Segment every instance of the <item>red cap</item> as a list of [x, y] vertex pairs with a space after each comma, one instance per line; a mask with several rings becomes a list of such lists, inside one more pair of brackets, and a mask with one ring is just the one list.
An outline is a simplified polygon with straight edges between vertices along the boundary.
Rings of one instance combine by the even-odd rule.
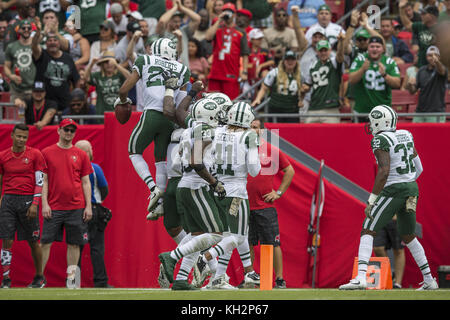
[[238, 15], [239, 14], [242, 14], [248, 16], [251, 20], [252, 18], [252, 14], [249, 10], [245, 9], [241, 9], [237, 10]]
[[227, 3], [225, 3], [222, 7], [222, 11], [226, 10], [230, 10], [234, 12], [236, 12], [236, 8], [234, 4], [229, 2]]
[[69, 118], [66, 118], [62, 120], [59, 125], [59, 128], [63, 128], [69, 126], [69, 125], [73, 125], [76, 129], [78, 126], [78, 125], [74, 120]]

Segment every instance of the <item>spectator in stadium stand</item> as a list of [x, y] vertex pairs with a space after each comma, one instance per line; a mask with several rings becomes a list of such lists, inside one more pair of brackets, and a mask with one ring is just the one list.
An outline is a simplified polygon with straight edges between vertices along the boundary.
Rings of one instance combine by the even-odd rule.
[[[96, 87], [97, 96], [97, 100], [95, 108], [98, 115], [102, 115], [106, 112], [110, 112], [114, 111], [114, 102], [117, 97], [120, 88], [125, 81], [130, 75], [129, 71], [117, 62], [112, 51], [106, 51], [100, 59], [94, 59], [86, 70], [85, 77], [89, 84]], [[91, 69], [94, 62], [100, 66], [101, 70], [97, 72], [91, 73]]]
[[212, 53], [213, 50], [211, 42], [205, 40], [206, 31], [207, 31], [210, 25], [209, 15], [207, 9], [203, 8], [198, 11], [199, 16], [200, 15], [201, 19], [200, 23], [196, 31], [194, 32], [193, 37], [198, 40], [199, 40], [203, 51], [204, 52], [206, 57], [209, 57]]
[[[180, 1], [181, 5], [182, 5], [187, 8], [194, 12], [198, 11], [197, 10], [197, 7], [195, 1], [193, 0], [182, 0]], [[189, 16], [190, 15], [184, 15], [182, 18], [181, 24], [180, 27], [181, 27], [188, 24], [189, 23], [191, 19]]]
[[[446, 107], [445, 104], [446, 86], [448, 71], [447, 69], [440, 60], [440, 50], [435, 46], [430, 46], [427, 51], [426, 60], [427, 58], [427, 65], [421, 67], [417, 73], [416, 78], [409, 78], [409, 81], [406, 86], [407, 89], [412, 95], [419, 91], [419, 98], [416, 113], [445, 112]], [[415, 116], [412, 122], [445, 122], [446, 118], [445, 116]]]
[[[414, 11], [414, 5], [410, 2], [409, 1], [405, 4], [404, 9], [405, 14], [410, 21], [414, 23], [415, 22], [420, 22], [422, 21], [421, 16], [417, 11]], [[400, 15], [398, 15], [395, 20], [399, 22], [403, 30], [404, 27], [402, 23], [401, 24], [401, 19]]]
[[129, 44], [134, 36], [138, 38], [134, 47], [134, 51], [138, 54], [141, 54], [145, 52], [144, 42], [143, 41], [139, 23], [134, 21], [135, 22], [129, 22], [127, 26], [127, 32], [125, 36], [119, 41], [114, 51], [115, 57], [121, 65], [126, 68], [128, 67], [127, 50]]
[[[75, 116], [88, 115], [96, 115], [96, 109], [94, 105], [88, 104], [85, 92], [79, 88], [74, 88], [70, 94], [70, 102], [69, 107], [63, 110], [62, 115], [65, 116], [70, 116], [77, 115]], [[99, 121], [95, 119], [83, 119], [83, 124], [97, 124]], [[81, 120], [80, 121], [81, 124]]]
[[413, 55], [410, 51], [407, 44], [402, 40], [394, 36], [394, 28], [392, 19], [384, 16], [381, 20], [381, 25], [380, 32], [384, 39], [386, 48], [385, 54], [393, 59], [398, 65], [408, 63], [412, 63], [414, 59]]
[[273, 6], [277, 4], [280, 1], [268, 0], [242, 0], [237, 2], [237, 9], [246, 9], [252, 13], [252, 16], [250, 24], [253, 28], [259, 28], [261, 29], [271, 27], [273, 26], [273, 13], [272, 15]]
[[126, 34], [126, 28], [129, 21], [128, 20], [127, 16], [124, 14], [122, 5], [119, 3], [113, 3], [110, 8], [111, 17], [107, 19], [107, 20], [112, 22], [114, 25], [114, 29], [119, 39]]
[[[7, 28], [5, 37], [4, 42], [5, 47], [7, 47], [9, 43], [18, 40], [18, 34], [19, 24], [21, 20], [29, 19], [29, 8], [33, 5], [31, 0], [17, 0], [16, 6], [17, 16], [13, 17], [12, 18]], [[12, 4], [11, 2], [7, 2], [10, 7]], [[2, 6], [4, 6], [4, 2], [1, 2]], [[3, 8], [4, 11], [7, 8]]]
[[4, 13], [1, 13], [0, 16], [0, 65], [3, 65], [5, 61], [5, 45], [4, 41], [7, 27], [8, 26], [8, 22]]
[[2, 238], [1, 263], [3, 278], [0, 288], [11, 288], [10, 272], [12, 257], [12, 246], [17, 234], [17, 241], [27, 240], [30, 247], [35, 269], [35, 275], [33, 281], [28, 287], [33, 288], [41, 288], [45, 286], [46, 282], [43, 272], [42, 263], [42, 251], [39, 244], [40, 234], [40, 225], [38, 205], [40, 201], [42, 188], [42, 172], [47, 168], [43, 155], [39, 150], [25, 145], [29, 136], [29, 128], [24, 124], [16, 124], [11, 132], [12, 146], [0, 152], [0, 189], [4, 191], [0, 198], [0, 240]]
[[149, 34], [151, 35], [155, 33], [157, 23], [160, 17], [166, 10], [166, 0], [154, 0], [150, 1], [144, 0], [139, 0], [139, 10], [147, 22], [149, 26]]
[[[315, 26], [320, 26], [325, 29], [325, 33], [328, 40], [332, 48], [333, 48], [337, 41], [338, 36], [341, 32], [345, 34], [345, 30], [339, 25], [335, 23], [331, 22], [332, 15], [330, 7], [325, 4], [319, 7], [317, 17], [318, 22], [312, 25], [311, 28]], [[308, 30], [305, 35], [306, 39], [311, 43], [312, 33]]]
[[440, 12], [438, 22], [449, 21], [450, 21], [450, 0], [446, 0], [444, 1], [446, 9]]
[[189, 66], [191, 73], [191, 77], [197, 80], [201, 80], [205, 85], [207, 81], [207, 76], [209, 72], [209, 64], [207, 60], [204, 56], [201, 49], [200, 43], [196, 38], [191, 38], [188, 43], [189, 57]]
[[[251, 42], [251, 46], [249, 58], [248, 69], [248, 78], [243, 87], [242, 91], [248, 91], [248, 89], [258, 81], [266, 76], [272, 66], [274, 66], [274, 60], [271, 58], [267, 49], [262, 49], [261, 46], [262, 40], [264, 36], [263, 32], [257, 28], [253, 28], [249, 33], [249, 37]], [[254, 89], [249, 95], [250, 101], [254, 96]]]
[[[116, 36], [113, 23], [105, 19], [99, 26], [100, 33], [99, 40], [95, 41], [91, 43], [90, 52], [90, 59], [89, 64], [95, 58], [100, 58], [102, 54], [106, 51], [115, 51], [117, 44], [115, 40]], [[92, 71], [99, 71], [100, 68], [96, 65]]]
[[298, 16], [304, 28], [309, 28], [314, 24], [318, 22], [317, 15], [318, 17], [319, 9], [321, 6], [326, 4], [324, 0], [291, 0], [288, 2], [287, 13], [291, 16], [292, 14], [291, 7], [295, 5], [299, 7], [300, 9]]
[[[36, 5], [37, 9], [36, 12], [38, 17], [42, 20], [43, 19], [43, 15], [45, 11], [50, 10], [54, 11], [56, 13], [60, 27], [64, 25], [66, 21], [66, 10], [71, 3], [70, 4], [68, 0], [63, 1], [59, 0], [42, 0]], [[32, 2], [36, 3], [39, 1], [34, 1]]]
[[[95, 288], [112, 288], [113, 286], [108, 283], [108, 277], [104, 259], [105, 247], [105, 229], [111, 216], [107, 217], [105, 215], [104, 207], [100, 206], [108, 194], [108, 184], [102, 169], [98, 164], [93, 162], [93, 149], [91, 143], [87, 140], [78, 140], [74, 146], [86, 152], [91, 162], [93, 171], [89, 176], [92, 190], [91, 194], [92, 212], [92, 218], [88, 224], [88, 233], [90, 249], [90, 255], [93, 271], [93, 282]], [[84, 247], [83, 244], [80, 248], [80, 257], [78, 265], [81, 269], [81, 255]]]
[[75, 0], [72, 4], [80, 6], [81, 13], [81, 28], [80, 32], [84, 37], [88, 39], [89, 43], [91, 44], [95, 41], [99, 40], [100, 32], [99, 34], [98, 23], [102, 21], [106, 20], [106, 8], [109, 0], [84, 1], [86, 0]]
[[[43, 36], [40, 44], [43, 49], [46, 49], [46, 33], [54, 33], [58, 38], [60, 42], [60, 46], [61, 50], [68, 52], [73, 45], [73, 38], [70, 33], [69, 33], [64, 30], [59, 30], [59, 24], [56, 12], [48, 8], [43, 14], [42, 23], [37, 23], [37, 28], [43, 30]], [[64, 27], [64, 24], [61, 26]]]
[[[280, 61], [277, 68], [271, 69], [264, 79], [261, 87], [251, 105], [254, 106], [258, 106], [263, 100], [267, 92], [269, 92], [270, 99], [268, 106], [269, 113], [299, 113], [299, 108], [303, 108], [303, 98], [301, 88], [301, 79], [300, 68], [298, 60], [298, 54], [291, 50], [287, 50], [282, 61]], [[297, 116], [292, 118], [284, 117], [276, 119], [276, 122], [299, 122], [299, 117]]]
[[252, 29], [251, 25], [250, 27], [250, 22], [252, 18], [252, 14], [249, 10], [245, 9], [240, 9], [236, 11], [236, 24], [237, 26], [245, 31], [247, 36], [249, 48], [251, 48], [251, 42], [249, 38], [249, 33]]
[[60, 49], [60, 43], [56, 34], [51, 33], [47, 33], [46, 45], [47, 49], [41, 49], [40, 43], [42, 35], [38, 27], [32, 41], [32, 49], [33, 61], [36, 66], [36, 81], [41, 81], [45, 83], [47, 94], [47, 98], [56, 101], [58, 105], [58, 111], [62, 111], [69, 106], [70, 93], [71, 87], [78, 87], [79, 74], [72, 58], [69, 54]]
[[[318, 58], [315, 63], [311, 65], [309, 73], [305, 75], [305, 83], [312, 89], [311, 100], [309, 105], [308, 114], [314, 114], [319, 115], [329, 113], [340, 113], [339, 109], [341, 105], [340, 96], [340, 88], [342, 75], [345, 71], [343, 42], [344, 36], [342, 33], [338, 37], [338, 49], [336, 55], [331, 58], [331, 45], [328, 40], [322, 40], [318, 42], [317, 47]], [[340, 117], [325, 116], [323, 117], [306, 117], [305, 123], [340, 123]]]
[[[194, 34], [200, 23], [201, 19], [200, 15], [195, 12], [181, 3], [181, 0], [174, 0], [174, 6], [160, 17], [156, 29], [156, 33], [162, 37], [169, 38], [177, 44], [178, 53], [178, 60], [185, 65], [189, 65], [189, 53], [188, 46], [189, 38]], [[181, 23], [184, 16], [189, 16], [189, 23], [181, 27]], [[180, 46], [177, 33], [181, 32], [181, 44]]]
[[[208, 91], [213, 92], [221, 92], [227, 94], [232, 101], [240, 94], [240, 85], [239, 81], [246, 81], [248, 72], [248, 57], [249, 51], [246, 33], [235, 25], [234, 21], [236, 10], [235, 5], [231, 3], [226, 3], [222, 8], [223, 11], [217, 20], [208, 30], [206, 34], [205, 39], [213, 42], [213, 59], [211, 67], [211, 71], [208, 78]], [[242, 68], [240, 71], [240, 60], [242, 56]]]
[[93, 170], [89, 158], [85, 152], [72, 144], [78, 125], [73, 119], [63, 119], [57, 130], [59, 137], [59, 142], [41, 150], [48, 167], [44, 171], [42, 194], [42, 215], [44, 219], [42, 231], [41, 244], [43, 256], [42, 263], [44, 272], [49, 258], [51, 246], [54, 241], [63, 242], [63, 230], [65, 230], [65, 240], [67, 244], [67, 251], [66, 255], [67, 267], [66, 279], [74, 280], [75, 274], [74, 266], [78, 264], [80, 253], [80, 245], [85, 245], [88, 241], [88, 222], [92, 219], [91, 188], [89, 176]]
[[405, 13], [404, 7], [408, 0], [400, 0], [399, 5], [400, 16], [402, 23], [407, 31], [412, 31], [413, 35], [418, 39], [418, 61], [416, 65], [419, 69], [422, 66], [427, 64], [426, 57], [426, 52], [429, 46], [436, 42], [435, 35], [436, 29], [438, 25], [438, 21], [439, 11], [436, 6], [432, 6], [428, 5], [420, 11], [422, 22], [411, 22], [408, 18]]
[[14, 102], [16, 98], [19, 98], [25, 100], [31, 99], [31, 91], [36, 74], [36, 68], [32, 58], [32, 49], [31, 45], [32, 41], [31, 32], [31, 22], [26, 19], [20, 21], [18, 33], [20, 34], [20, 39], [10, 43], [7, 47], [5, 53], [5, 57], [4, 72], [6, 77], [10, 79], [11, 102]]
[[285, 50], [288, 48], [293, 51], [297, 51], [299, 47], [295, 31], [288, 26], [288, 16], [286, 10], [281, 6], [275, 7], [274, 16], [274, 23], [272, 27], [267, 28], [263, 30], [265, 36], [262, 45], [263, 48], [268, 49], [270, 54], [274, 57], [276, 66], [279, 62], [283, 58]]
[[73, 60], [78, 70], [80, 66], [87, 65], [90, 59], [90, 45], [88, 40], [82, 36], [76, 28], [72, 20], [68, 20], [65, 24], [65, 31], [69, 33], [73, 38], [73, 44], [70, 49], [69, 53]]
[[56, 102], [52, 100], [46, 98], [45, 83], [38, 81], [34, 83], [32, 90], [32, 99], [26, 100], [25, 101], [17, 98], [14, 102], [17, 107], [25, 108], [25, 123], [28, 125], [33, 125], [39, 130], [48, 125], [53, 125], [54, 117], [57, 111], [58, 107]]
[[[392, 101], [391, 89], [399, 89], [401, 84], [400, 74], [399, 69], [395, 61], [383, 54], [384, 50], [382, 37], [370, 37], [368, 47], [367, 53], [361, 54], [352, 62], [349, 72], [349, 83], [354, 86], [353, 91], [355, 102], [354, 111], [358, 113], [369, 113], [373, 107], [380, 105], [386, 105], [390, 106]], [[367, 122], [369, 117], [363, 116], [359, 116], [357, 122]]]
[[223, 0], [207, 0], [205, 8], [207, 9], [209, 14], [211, 24], [214, 20], [220, 16], [223, 10], [223, 6], [225, 3], [225, 1]]
[[[277, 211], [274, 203], [286, 192], [295, 174], [295, 172], [287, 157], [278, 149], [273, 146], [269, 143], [261, 139], [262, 131], [264, 127], [262, 120], [256, 119], [251, 124], [251, 128], [257, 132], [260, 139], [260, 149], [261, 172], [255, 177], [248, 177], [247, 182], [247, 187], [250, 207], [248, 240], [249, 242], [252, 261], [254, 261], [254, 246], [260, 244], [273, 245], [273, 263], [275, 275], [275, 288], [281, 289], [286, 288], [286, 282], [283, 276], [283, 261]], [[275, 192], [273, 178], [279, 173], [283, 174], [282, 181]]]
[[142, 19], [137, 22], [139, 23], [142, 34], [142, 38], [145, 46], [146, 43], [150, 35], [149, 31], [149, 27], [148, 22], [144, 19]]

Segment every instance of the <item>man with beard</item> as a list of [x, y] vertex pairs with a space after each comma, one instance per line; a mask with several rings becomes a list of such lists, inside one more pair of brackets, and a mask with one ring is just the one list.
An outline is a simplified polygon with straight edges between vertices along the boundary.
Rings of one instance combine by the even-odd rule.
[[212, 54], [213, 48], [211, 42], [205, 40], [206, 31], [208, 30], [209, 26], [209, 15], [208, 11], [204, 8], [200, 10], [199, 9], [198, 15], [199, 14], [201, 18], [200, 23], [198, 27], [193, 36], [195, 39], [199, 40], [204, 53], [206, 56], [210, 56]]
[[32, 26], [30, 20], [22, 20], [19, 24], [19, 29], [20, 39], [10, 43], [6, 49], [5, 54], [5, 58], [4, 71], [6, 76], [10, 79], [11, 89], [11, 101], [13, 102], [17, 97], [23, 100], [31, 98], [31, 91], [36, 73], [36, 68], [32, 60], [31, 39], [31, 32]]
[[47, 49], [43, 50], [39, 44], [43, 35], [38, 27], [32, 41], [32, 48], [33, 60], [36, 65], [36, 81], [41, 81], [45, 83], [48, 98], [57, 102], [59, 111], [63, 110], [69, 106], [70, 98], [70, 84], [77, 88], [80, 77], [73, 60], [70, 55], [60, 49], [60, 42], [58, 38], [55, 34], [50, 32], [46, 34], [47, 39], [45, 43]]

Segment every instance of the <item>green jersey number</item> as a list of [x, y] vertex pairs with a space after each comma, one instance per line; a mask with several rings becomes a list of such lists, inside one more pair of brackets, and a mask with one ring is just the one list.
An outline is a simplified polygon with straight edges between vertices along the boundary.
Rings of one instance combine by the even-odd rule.
[[311, 73], [312, 78], [313, 82], [313, 89], [317, 89], [319, 87], [327, 86], [328, 84], [328, 78], [327, 78], [329, 71], [329, 67], [327, 66], [321, 66], [318, 70]]
[[219, 174], [223, 175], [234, 176], [235, 172], [232, 169], [233, 150], [233, 146], [231, 145], [226, 145], [225, 150], [226, 162], [229, 164], [226, 164], [226, 168], [224, 169], [223, 167], [224, 163], [222, 155], [223, 146], [221, 143], [217, 143], [215, 153], [216, 151], [216, 162], [217, 166], [216, 173]]
[[379, 72], [375, 72], [374, 70], [367, 70], [365, 74], [365, 87], [370, 90], [382, 91], [385, 90], [385, 80], [380, 76], [379, 78]]
[[405, 144], [399, 144], [395, 146], [394, 151], [396, 153], [402, 152], [404, 154], [401, 158], [405, 166], [403, 167], [401, 166], [396, 168], [397, 173], [401, 175], [416, 172], [416, 169], [413, 163], [413, 151], [414, 147], [412, 142], [409, 142]]

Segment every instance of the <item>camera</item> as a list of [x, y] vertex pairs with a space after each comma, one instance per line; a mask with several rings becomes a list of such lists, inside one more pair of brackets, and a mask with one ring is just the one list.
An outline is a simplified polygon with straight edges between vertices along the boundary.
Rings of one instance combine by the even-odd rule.
[[225, 11], [225, 13], [223, 17], [224, 20], [228, 20], [232, 18], [233, 14], [233, 12], [231, 11], [227, 11], [229, 10]]

